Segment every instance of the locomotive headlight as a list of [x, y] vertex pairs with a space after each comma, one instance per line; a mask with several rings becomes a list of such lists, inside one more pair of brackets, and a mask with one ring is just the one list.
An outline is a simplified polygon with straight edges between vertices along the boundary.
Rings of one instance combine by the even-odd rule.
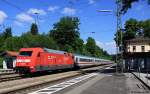
[[29, 59], [25, 59], [25, 62], [31, 62], [31, 60]]
[[26, 62], [31, 62], [31, 60], [29, 59], [18, 59], [15, 61], [19, 62], [23, 62], [28, 63]]
[[29, 67], [32, 69], [35, 67], [33, 66]]

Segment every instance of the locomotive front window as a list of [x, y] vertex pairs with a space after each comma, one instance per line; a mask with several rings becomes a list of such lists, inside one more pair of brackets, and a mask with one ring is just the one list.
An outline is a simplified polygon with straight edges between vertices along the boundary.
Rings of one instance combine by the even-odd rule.
[[22, 53], [21, 51], [19, 55], [24, 56], [31, 56], [32, 55], [32, 51], [22, 51]]

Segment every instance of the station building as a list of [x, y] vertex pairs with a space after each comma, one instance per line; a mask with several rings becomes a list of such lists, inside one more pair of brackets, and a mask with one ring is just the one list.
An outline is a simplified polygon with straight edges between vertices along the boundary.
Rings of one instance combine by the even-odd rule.
[[1, 53], [0, 52], [0, 57], [4, 58], [3, 59], [3, 69], [12, 69], [16, 67], [16, 58], [19, 53], [17, 52], [9, 51], [5, 51]]
[[125, 41], [125, 45], [126, 43], [124, 53], [125, 66], [125, 69], [136, 71], [141, 71], [145, 72], [150, 71], [150, 38], [145, 37], [141, 36], [139, 36], [135, 38], [130, 40]]

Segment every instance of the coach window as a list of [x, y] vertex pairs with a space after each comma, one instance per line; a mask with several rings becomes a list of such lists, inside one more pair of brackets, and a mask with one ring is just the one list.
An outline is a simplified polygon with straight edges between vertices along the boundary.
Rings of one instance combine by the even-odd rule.
[[90, 62], [90, 59], [86, 59], [80, 58], [80, 61], [89, 62]]
[[145, 52], [145, 47], [143, 46], [141, 46], [141, 51], [144, 52]]
[[94, 60], [97, 62], [102, 62], [99, 60]]
[[92, 62], [94, 60], [90, 59], [89, 62]]
[[136, 52], [136, 46], [133, 46], [133, 52]]
[[127, 52], [130, 52], [130, 47], [127, 47]]
[[88, 59], [88, 62], [91, 62], [91, 59]]
[[76, 58], [76, 63], [78, 63], [78, 58]]
[[80, 61], [84, 61], [84, 59], [80, 58]]

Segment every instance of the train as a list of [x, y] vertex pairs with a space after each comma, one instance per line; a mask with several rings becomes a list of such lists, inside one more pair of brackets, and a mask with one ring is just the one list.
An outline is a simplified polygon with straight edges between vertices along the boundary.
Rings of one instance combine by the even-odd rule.
[[34, 47], [36, 48], [21, 48], [19, 51], [19, 55], [17, 56], [16, 63], [16, 69], [15, 67], [16, 72], [20, 73], [21, 74], [33, 73], [37, 72], [52, 71], [56, 70], [71, 69], [76, 69], [83, 68], [87, 67], [100, 65], [105, 64], [110, 64], [111, 62], [111, 61], [103, 59], [92, 57], [85, 56], [76, 54], [70, 53], [64, 51], [60, 51], [46, 48]]

